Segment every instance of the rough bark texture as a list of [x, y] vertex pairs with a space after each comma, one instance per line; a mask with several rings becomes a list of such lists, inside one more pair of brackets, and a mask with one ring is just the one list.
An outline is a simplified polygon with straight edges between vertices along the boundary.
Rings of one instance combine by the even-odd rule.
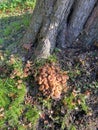
[[94, 7], [95, 4], [97, 0], [76, 0], [75, 3], [74, 8], [73, 6], [73, 11], [70, 17], [70, 19], [68, 25], [68, 35], [67, 40], [68, 38], [69, 43], [71, 43], [75, 40], [76, 40], [77, 37], [83, 29], [84, 26], [91, 12]]
[[[27, 31], [22, 40], [22, 44], [27, 43], [32, 43], [32, 44], [35, 48], [34, 58], [35, 56], [37, 59], [42, 58], [46, 58], [53, 52], [54, 48], [56, 45], [57, 44], [62, 47], [71, 46], [72, 44], [84, 30], [88, 34], [87, 41], [88, 43], [92, 41], [92, 39], [95, 39], [96, 40], [98, 33], [98, 1], [96, 0], [37, 0], [37, 3], [35, 9], [33, 13], [32, 20], [30, 26]], [[95, 6], [96, 4], [96, 8]]]
[[66, 40], [67, 32], [67, 27], [68, 17], [71, 11], [71, 8], [74, 3], [74, 0], [70, 0], [68, 7], [66, 10], [64, 18], [59, 28], [57, 39], [57, 45], [63, 48], [65, 47]]
[[22, 42], [23, 45], [25, 43], [26, 44], [35, 42], [37, 35], [42, 24], [43, 17], [44, 9], [45, 8], [43, 2], [44, 4], [44, 0], [40, 0], [36, 2], [36, 6], [34, 10], [32, 18], [31, 23], [23, 38], [21, 42]]
[[85, 25], [83, 33], [80, 35], [80, 40], [83, 44], [88, 45], [90, 45], [94, 43], [95, 42], [97, 42], [98, 45], [98, 1], [93, 11], [87, 21]]
[[[71, 2], [74, 0], [69, 1], [67, 0], [57, 0], [55, 3], [55, 5], [50, 16], [48, 20], [50, 21], [47, 27], [47, 21], [46, 19], [46, 24], [45, 22], [40, 32], [40, 38], [38, 38], [38, 45], [36, 49], [35, 56], [37, 56], [37, 58], [42, 58], [40, 57], [47, 58], [50, 54], [51, 53], [52, 53], [56, 43], [56, 40], [58, 32], [59, 27], [63, 20], [66, 13], [66, 17], [69, 10], [70, 1]], [[46, 26], [46, 30], [45, 28]]]

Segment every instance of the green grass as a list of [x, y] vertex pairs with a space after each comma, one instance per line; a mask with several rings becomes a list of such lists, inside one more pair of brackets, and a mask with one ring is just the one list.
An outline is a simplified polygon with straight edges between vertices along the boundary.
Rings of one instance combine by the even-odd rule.
[[12, 50], [14, 47], [15, 49], [18, 43], [19, 43], [21, 38], [23, 37], [25, 30], [27, 30], [28, 27], [31, 19], [31, 15], [33, 10], [35, 6], [36, 0], [5, 0], [1, 2], [0, 3], [0, 24], [1, 22], [0, 29], [0, 45], [2, 45], [5, 49], [7, 48], [6, 52], [7, 51], [10, 55]]
[[4, 35], [7, 36], [9, 36], [11, 34], [12, 30], [9, 26], [4, 30]]
[[24, 27], [28, 27], [30, 23], [30, 16], [26, 15], [25, 15], [22, 22], [24, 26]]
[[[23, 19], [24, 20], [19, 21], [15, 21], [10, 24], [11, 25], [6, 25], [6, 29], [5, 27], [3, 34], [5, 37], [8, 37], [15, 34], [20, 31], [22, 27], [26, 27], [25, 28], [29, 26], [29, 19], [31, 19], [25, 16]], [[2, 42], [2, 41], [1, 40], [1, 42]]]
[[36, 127], [37, 122], [39, 118], [39, 114], [40, 112], [35, 105], [33, 108], [31, 105], [27, 105], [26, 107], [27, 111], [25, 114], [26, 119], [30, 122], [32, 123], [33, 128]]
[[[75, 95], [77, 96], [72, 95], [74, 94], [72, 93], [71, 92], [69, 96], [65, 96], [64, 101], [63, 99], [63, 103], [67, 104], [65, 105], [68, 109], [68, 110], [72, 111], [71, 110], [77, 109], [75, 108], [80, 109], [86, 112], [87, 113], [89, 109], [86, 103], [86, 99], [85, 95], [81, 94], [82, 93]], [[78, 101], [79, 101], [79, 102], [78, 103]]]
[[[36, 105], [33, 109], [32, 105], [26, 104], [24, 104], [24, 98], [26, 94], [26, 90], [25, 79], [22, 75], [23, 75], [23, 67], [22, 62], [19, 58], [12, 56], [10, 57], [13, 58], [8, 60], [6, 57], [3, 61], [0, 61], [1, 66], [3, 66], [5, 64], [7, 68], [6, 67], [7, 73], [4, 74], [5, 70], [4, 71], [4, 72], [0, 74], [0, 129], [7, 129], [6, 121], [8, 125], [13, 128], [18, 126], [19, 127], [22, 129], [22, 124], [20, 124], [20, 119], [19, 121], [20, 116], [24, 116], [24, 117], [27, 121], [31, 122], [32, 126], [31, 127], [35, 126], [39, 117], [39, 111], [36, 107]], [[19, 73], [14, 75], [14, 71], [20, 72]], [[19, 85], [18, 81], [20, 80], [22, 81]], [[24, 115], [23, 112], [24, 111], [27, 110], [27, 113], [26, 111]], [[10, 76], [9, 74], [10, 72]], [[21, 87], [18, 87], [19, 86]]]
[[[0, 114], [4, 114], [0, 120], [0, 128], [6, 128], [6, 124], [5, 126], [6, 120], [10, 126], [13, 126], [18, 124], [18, 119], [21, 114], [22, 108], [23, 110], [23, 106], [22, 104], [24, 100], [24, 97], [26, 93], [26, 87], [24, 83], [21, 84], [21, 89], [22, 90], [18, 89], [16, 84], [18, 79], [17, 78], [13, 78], [13, 79], [5, 73], [5, 74], [3, 73], [4, 76], [3, 77], [1, 73], [0, 76], [0, 91], [1, 89], [0, 94], [0, 109], [4, 108], [3, 109], [3, 110]], [[6, 68], [9, 72], [17, 68], [18, 71], [22, 70], [22, 64], [20, 64], [20, 60], [16, 60], [14, 65], [13, 63], [13, 65], [9, 64], [9, 61], [4, 61], [2, 62], [6, 62], [1, 64], [6, 64], [8, 68]]]
[[34, 0], [5, 0], [7, 1], [0, 2], [0, 10], [5, 12], [8, 11], [14, 11], [15, 9], [19, 10], [17, 9], [25, 9], [30, 8], [34, 9], [36, 1]]
[[0, 128], [3, 128], [5, 126], [6, 120], [10, 126], [14, 126], [18, 124], [18, 122], [19, 124], [18, 119], [21, 114], [22, 108], [23, 110], [23, 106], [22, 104], [24, 100], [25, 92], [26, 92], [24, 84], [22, 84], [22, 88], [21, 91], [16, 88], [15, 81], [10, 79], [6, 79], [6, 81], [0, 80], [1, 84], [0, 85], [1, 92], [0, 93], [1, 96], [0, 97], [1, 102], [0, 100], [0, 108], [3, 108], [4, 110], [4, 118], [3, 116], [1, 120], [0, 118]]
[[3, 38], [0, 38], [0, 45], [2, 45], [4, 41]]

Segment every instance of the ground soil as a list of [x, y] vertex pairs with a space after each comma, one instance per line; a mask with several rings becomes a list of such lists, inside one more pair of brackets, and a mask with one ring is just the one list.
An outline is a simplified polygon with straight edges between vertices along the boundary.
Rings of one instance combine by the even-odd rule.
[[[57, 54], [60, 65], [63, 70], [67, 70], [68, 72], [73, 74], [70, 78], [68, 82], [70, 88], [75, 88], [81, 92], [79, 93], [85, 93], [86, 91], [90, 91], [90, 95], [88, 99], [86, 101], [87, 104], [91, 110], [91, 113], [87, 114], [82, 110], [72, 110], [67, 118], [67, 126], [70, 126], [70, 124], [74, 125], [76, 129], [77, 130], [98, 130], [98, 49], [96, 46], [92, 46], [87, 49], [78, 45], [76, 45], [71, 48], [67, 48], [63, 50], [60, 50]], [[44, 120], [41, 120], [39, 126], [39, 130], [62, 130], [61, 127], [60, 123], [53, 121], [50, 117], [49, 119], [50, 113], [46, 111], [46, 115], [45, 120], [48, 120], [49, 122], [50, 128], [46, 129], [40, 127], [43, 126], [44, 126]], [[62, 105], [60, 101], [54, 101], [52, 108], [53, 107], [52, 111], [56, 113], [56, 112], [60, 114], [61, 120], [66, 114], [66, 108], [63, 106]], [[79, 75], [78, 73], [77, 75], [77, 71], [80, 71]], [[67, 130], [67, 128], [64, 129]], [[53, 114], [52, 116], [54, 116]]]
[[[98, 87], [96, 83], [98, 83], [98, 47], [94, 45], [93, 45], [89, 47], [84, 47], [78, 43], [72, 46], [74, 47], [65, 49], [61, 52], [60, 51], [59, 57], [62, 68], [71, 72], [71, 71], [74, 72], [74, 77], [73, 75], [71, 79], [70, 77], [69, 83], [71, 87], [75, 87], [78, 89], [80, 89], [81, 93], [84, 92], [86, 91], [84, 90], [89, 90], [91, 93], [87, 101], [88, 106], [92, 109], [92, 114], [90, 115], [89, 116], [84, 113], [80, 111], [73, 111], [71, 116], [73, 119], [73, 123], [76, 127], [77, 130], [98, 130]], [[77, 74], [76, 73], [77, 69], [81, 71], [79, 75]]]

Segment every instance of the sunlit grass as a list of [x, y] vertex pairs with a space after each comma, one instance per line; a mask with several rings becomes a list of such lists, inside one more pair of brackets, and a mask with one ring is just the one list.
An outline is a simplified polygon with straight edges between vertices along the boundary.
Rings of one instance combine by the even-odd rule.
[[29, 8], [34, 9], [36, 1], [37, 0], [6, 0], [1, 2], [0, 3], [0, 11], [7, 12], [9, 12], [21, 9], [28, 9]]

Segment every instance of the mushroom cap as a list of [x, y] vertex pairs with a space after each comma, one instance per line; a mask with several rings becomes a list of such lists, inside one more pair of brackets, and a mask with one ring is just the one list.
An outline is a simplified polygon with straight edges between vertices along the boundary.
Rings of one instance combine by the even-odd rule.
[[45, 65], [41, 67], [40, 72], [37, 78], [38, 83], [40, 87], [39, 88], [39, 92], [40, 90], [43, 94], [44, 95], [48, 97], [50, 97], [54, 99], [60, 98], [61, 94], [64, 88], [65, 89], [67, 86], [67, 81], [69, 78], [66, 72], [65, 71], [63, 72], [60, 71], [60, 68], [55, 66], [55, 65], [47, 63], [46, 65], [45, 63]]

